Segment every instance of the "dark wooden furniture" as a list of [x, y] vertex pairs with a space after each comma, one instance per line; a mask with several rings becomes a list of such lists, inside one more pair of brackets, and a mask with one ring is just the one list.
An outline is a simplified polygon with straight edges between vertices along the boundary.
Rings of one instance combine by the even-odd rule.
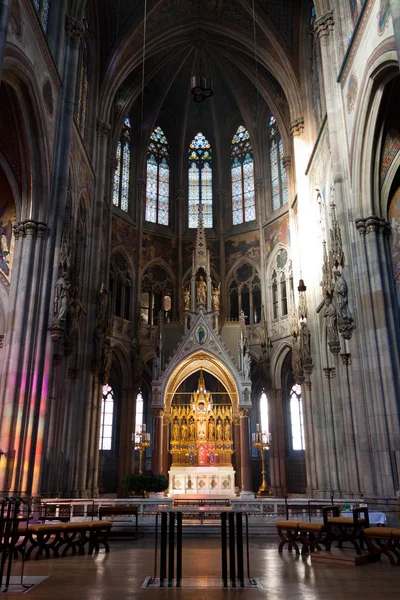
[[120, 516], [122, 515], [127, 516], [135, 516], [135, 539], [138, 535], [138, 525], [139, 507], [136, 505], [114, 505], [116, 506], [108, 505], [101, 505], [99, 508], [99, 518], [101, 521], [103, 517]]
[[1, 556], [0, 563], [0, 589], [2, 588], [4, 571], [7, 563], [6, 579], [4, 589], [1, 591], [6, 592], [9, 586], [13, 556], [15, 556], [15, 549], [19, 538], [18, 529], [23, 518], [19, 516], [20, 505], [21, 501], [12, 497], [7, 499], [2, 499], [0, 503], [0, 552]]
[[357, 554], [361, 554], [361, 549], [363, 546], [363, 533], [364, 529], [369, 527], [369, 523], [368, 508], [364, 507], [353, 508], [353, 517], [341, 517], [341, 507], [337, 505], [331, 505], [323, 508], [324, 525], [327, 531], [327, 537], [326, 544], [327, 550], [330, 550], [333, 541], [337, 541], [340, 549], [345, 542], [350, 542], [356, 550]]
[[400, 566], [400, 529], [387, 527], [370, 527], [364, 529], [364, 535], [370, 554], [371, 559], [376, 559], [380, 560], [382, 554], [388, 558], [391, 564]]
[[[286, 519], [277, 521], [276, 525], [278, 534], [281, 540], [278, 550], [281, 554], [285, 545], [288, 545], [288, 551], [295, 550], [296, 554], [300, 554], [299, 544], [302, 544], [302, 554], [312, 551], [316, 549], [320, 549], [320, 545], [326, 545], [326, 529], [323, 523], [319, 523], [311, 522], [312, 516], [326, 507], [326, 502], [308, 501], [307, 504], [291, 503], [285, 498], [285, 513]], [[301, 517], [293, 516], [292, 512], [301, 513]], [[306, 514], [309, 520], [303, 519]]]

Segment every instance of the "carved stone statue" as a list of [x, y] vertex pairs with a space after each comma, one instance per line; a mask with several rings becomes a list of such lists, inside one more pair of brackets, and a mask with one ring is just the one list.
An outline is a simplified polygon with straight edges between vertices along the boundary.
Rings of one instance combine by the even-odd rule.
[[188, 287], [183, 290], [184, 309], [185, 310], [189, 311], [190, 309], [190, 288]]
[[246, 349], [244, 353], [243, 362], [243, 375], [245, 380], [248, 381], [250, 380], [251, 366], [251, 359], [248, 350]]
[[202, 275], [200, 275], [200, 277], [197, 283], [196, 289], [196, 293], [197, 303], [200, 304], [206, 304], [207, 298], [207, 284]]
[[153, 361], [153, 378], [154, 380], [158, 380], [160, 373], [160, 369], [161, 365], [159, 348], [157, 346], [155, 353], [155, 355]]
[[216, 437], [218, 441], [222, 440], [222, 438], [223, 430], [222, 425], [220, 420], [218, 420], [216, 427]]
[[347, 283], [344, 278], [342, 273], [338, 270], [334, 270], [334, 274], [336, 279], [333, 293], [335, 306], [338, 320], [345, 320], [347, 319], [352, 320], [352, 317], [348, 307], [348, 288]]
[[213, 287], [212, 292], [212, 306], [213, 310], [219, 311], [220, 307], [220, 289], [221, 285], [220, 283], [217, 287]]
[[327, 296], [325, 298], [325, 304], [324, 317], [326, 322], [328, 342], [337, 343], [339, 338], [338, 339], [337, 316], [336, 310], [329, 295]]
[[224, 431], [224, 437], [225, 441], [230, 441], [231, 439], [231, 429], [229, 421], [227, 420], [225, 424]]
[[66, 271], [64, 271], [57, 281], [55, 285], [54, 310], [55, 320], [62, 321], [66, 321], [70, 299], [71, 287], [71, 283], [69, 279], [68, 275]]
[[310, 338], [310, 331], [306, 323], [303, 320], [300, 324], [300, 336], [299, 334], [300, 342], [300, 346], [299, 348], [301, 360], [303, 365], [312, 363], [311, 353]]

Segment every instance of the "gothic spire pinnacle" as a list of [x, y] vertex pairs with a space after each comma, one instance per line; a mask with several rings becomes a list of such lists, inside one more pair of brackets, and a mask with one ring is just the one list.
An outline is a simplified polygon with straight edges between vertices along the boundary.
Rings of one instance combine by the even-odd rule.
[[196, 274], [201, 267], [205, 272], [208, 276], [210, 273], [210, 268], [209, 253], [207, 249], [205, 229], [203, 223], [203, 211], [201, 199], [199, 203], [198, 216], [198, 225], [196, 239], [196, 247], [194, 255], [194, 271]]

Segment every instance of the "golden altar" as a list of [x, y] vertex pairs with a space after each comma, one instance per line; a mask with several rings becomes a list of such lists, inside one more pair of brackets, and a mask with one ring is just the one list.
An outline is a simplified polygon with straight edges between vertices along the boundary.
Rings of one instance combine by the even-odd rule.
[[197, 390], [191, 393], [189, 403], [184, 404], [172, 403], [171, 408], [171, 419], [170, 452], [172, 456], [172, 465], [169, 472], [170, 494], [215, 494], [234, 495], [234, 473], [232, 465], [233, 442], [232, 437], [232, 405], [214, 403], [211, 392], [206, 391], [203, 374], [201, 370]]

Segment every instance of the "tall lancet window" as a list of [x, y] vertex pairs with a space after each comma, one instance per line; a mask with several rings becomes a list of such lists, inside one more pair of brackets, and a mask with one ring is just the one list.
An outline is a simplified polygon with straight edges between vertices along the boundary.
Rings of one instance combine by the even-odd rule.
[[151, 136], [148, 150], [147, 167], [146, 206], [146, 221], [168, 226], [169, 220], [169, 152], [167, 139], [160, 127], [156, 127]]
[[301, 386], [295, 383], [292, 388], [290, 394], [290, 415], [292, 439], [292, 450], [305, 450], [303, 415], [302, 407]]
[[114, 392], [110, 385], [107, 384], [103, 386], [102, 398], [101, 419], [100, 429], [99, 450], [111, 450], [112, 448], [113, 431], [114, 409]]
[[272, 115], [269, 122], [269, 141], [270, 159], [271, 175], [272, 197], [272, 203], [273, 211], [277, 210], [288, 202], [288, 187], [286, 170], [283, 164], [283, 143], [275, 119]]
[[255, 202], [254, 179], [254, 170], [253, 153], [249, 134], [245, 127], [241, 124], [238, 128], [232, 140], [231, 147], [231, 167], [232, 189], [232, 204], [233, 224], [235, 225], [254, 220], [256, 217]]
[[189, 228], [198, 228], [198, 223], [199, 207], [200, 199], [202, 204], [203, 224], [204, 228], [212, 228], [213, 224], [212, 203], [212, 152], [210, 144], [202, 133], [198, 133], [192, 141], [189, 147], [189, 193], [188, 210], [189, 214], [188, 223]]
[[48, 24], [49, 20], [49, 17], [51, 2], [50, 0], [34, 0], [36, 10], [38, 14], [43, 30], [47, 33]]
[[88, 95], [89, 89], [89, 39], [88, 24], [85, 12], [81, 20], [86, 32], [86, 35], [81, 48], [79, 64], [78, 75], [77, 99], [76, 104], [76, 113], [75, 118], [82, 138], [86, 137], [85, 136], [87, 121]]
[[140, 438], [140, 434], [142, 430], [143, 424], [144, 403], [142, 394], [140, 391], [136, 399], [136, 403], [135, 426], [135, 440], [137, 443], [141, 441]]
[[116, 155], [117, 165], [114, 176], [113, 199], [113, 205], [128, 213], [129, 205], [130, 171], [131, 169], [131, 124], [129, 118], [126, 118], [122, 128], [120, 137], [118, 142]]

